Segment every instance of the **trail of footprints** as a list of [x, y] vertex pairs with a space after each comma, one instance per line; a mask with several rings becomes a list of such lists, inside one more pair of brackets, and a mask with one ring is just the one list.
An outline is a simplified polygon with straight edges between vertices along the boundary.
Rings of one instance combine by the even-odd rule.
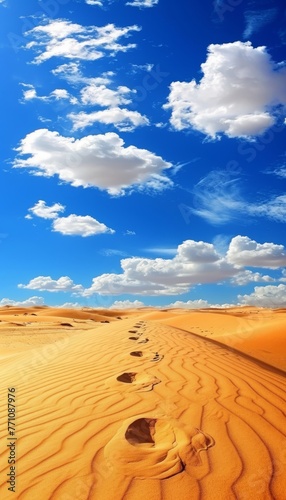
[[[113, 464], [117, 471], [124, 475], [144, 478], [165, 479], [183, 471], [193, 475], [192, 466], [201, 465], [200, 452], [214, 446], [215, 442], [213, 438], [205, 433], [200, 429], [193, 429], [191, 433], [186, 434], [185, 430], [181, 428], [177, 420], [161, 419], [147, 417], [137, 418], [126, 420], [112, 439], [105, 447], [104, 455], [108, 462], [112, 464], [114, 455], [116, 459]], [[148, 373], [143, 369], [141, 373], [133, 372], [124, 372], [115, 379], [122, 384], [131, 384], [135, 387], [137, 392], [148, 392], [153, 390], [154, 386], [162, 382], [155, 376]], [[127, 332], [132, 335], [127, 338], [139, 345], [149, 343], [149, 338], [143, 336], [147, 327], [145, 321], [139, 321]], [[133, 350], [128, 354], [136, 358], [142, 358], [142, 360], [157, 363], [163, 359], [164, 355], [158, 352], [148, 352], [140, 350]], [[153, 456], [151, 469], [148, 465], [151, 452]], [[165, 448], [165, 459], [162, 460], [162, 448]]]

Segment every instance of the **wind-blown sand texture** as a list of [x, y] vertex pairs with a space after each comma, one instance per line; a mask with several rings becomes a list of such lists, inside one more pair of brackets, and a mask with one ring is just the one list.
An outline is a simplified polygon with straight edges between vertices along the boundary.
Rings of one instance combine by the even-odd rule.
[[[130, 311], [65, 310], [40, 307], [25, 309], [7, 307], [0, 309], [1, 380], [0, 499], [16, 498], [22, 500], [192, 500], [268, 500], [286, 500], [286, 404], [285, 397], [286, 345], [286, 311], [249, 308], [190, 311], [179, 310], [159, 311], [146, 308]], [[17, 413], [17, 485], [15, 494], [7, 491], [7, 387], [16, 387]]]

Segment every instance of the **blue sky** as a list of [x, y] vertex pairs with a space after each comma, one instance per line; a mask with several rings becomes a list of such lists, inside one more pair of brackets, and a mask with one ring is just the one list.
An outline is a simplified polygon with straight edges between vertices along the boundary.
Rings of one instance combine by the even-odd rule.
[[278, 307], [286, 305], [286, 240], [285, 235], [286, 193], [285, 118], [286, 114], [285, 7], [283, 1], [227, 0], [204, 1], [134, 0], [28, 0], [21, 2], [2, 0], [0, 4], [2, 72], [1, 86], [2, 132], [0, 183], [0, 245], [1, 257], [0, 304], [111, 307], [137, 305], [201, 307], [234, 304]]

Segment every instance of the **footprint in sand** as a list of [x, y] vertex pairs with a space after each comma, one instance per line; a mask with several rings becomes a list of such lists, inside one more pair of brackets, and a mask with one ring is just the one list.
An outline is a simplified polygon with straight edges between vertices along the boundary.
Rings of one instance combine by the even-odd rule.
[[104, 452], [105, 459], [112, 464], [116, 471], [124, 475], [142, 479], [145, 478], [164, 479], [184, 471], [197, 478], [203, 477], [209, 467], [207, 455], [201, 452], [205, 452], [215, 444], [213, 438], [197, 428], [192, 427], [180, 427], [178, 421], [169, 419], [158, 419], [151, 416], [139, 416], [127, 420], [120, 428], [116, 434], [105, 447]]
[[[164, 357], [164, 355], [160, 354], [157, 352], [153, 353], [152, 353], [148, 356], [146, 356], [146, 359], [150, 359], [150, 361], [155, 362], [161, 361]], [[141, 351], [134, 351], [130, 352], [131, 357], [132, 356], [139, 357], [143, 357], [144, 353]], [[149, 358], [150, 355], [151, 359]]]
[[129, 353], [131, 354], [129, 355], [137, 357], [141, 357], [143, 356], [143, 352], [141, 351], [133, 351]]
[[137, 330], [129, 330], [128, 333], [132, 333], [136, 334], [137, 332]]
[[150, 340], [148, 338], [144, 338], [138, 341], [140, 342], [137, 343], [146, 343]]
[[139, 340], [140, 337], [130, 336], [132, 337], [129, 337], [130, 340]]
[[162, 381], [156, 377], [149, 374], [145, 372], [141, 374], [134, 372], [124, 372], [115, 379], [119, 382], [127, 384], [131, 384], [137, 392], [143, 392], [151, 391], [155, 385], [159, 384]]
[[157, 362], [163, 359], [164, 357], [164, 355], [162, 355], [157, 352], [155, 352], [153, 358], [150, 360], [153, 362]]

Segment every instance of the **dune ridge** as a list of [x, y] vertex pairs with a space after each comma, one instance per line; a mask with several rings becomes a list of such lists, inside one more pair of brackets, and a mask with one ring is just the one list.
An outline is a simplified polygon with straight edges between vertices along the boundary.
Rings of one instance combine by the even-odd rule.
[[[211, 342], [207, 335], [221, 330], [222, 312], [151, 311], [147, 310], [114, 312], [110, 323], [102, 324], [100, 316], [109, 317], [102, 312], [96, 322], [80, 316], [76, 310], [58, 316], [59, 311], [33, 309], [35, 320], [21, 329], [7, 324], [11, 322], [24, 323], [31, 311], [10, 309], [0, 313], [6, 327], [0, 322], [0, 341], [7, 349], [1, 357], [0, 373], [1, 381], [1, 425], [5, 430], [7, 387], [15, 387], [17, 398], [17, 499], [22, 500], [126, 500], [168, 500], [174, 498], [245, 500], [250, 498], [284, 500], [286, 488], [285, 377], [283, 371], [259, 364], [239, 353], [238, 342], [235, 350], [221, 342]], [[2, 435], [0, 453], [0, 497], [4, 500], [11, 498], [6, 482], [7, 466], [6, 436]], [[265, 311], [260, 315], [262, 324], [248, 330], [258, 338], [259, 328], [275, 326], [277, 347], [278, 328], [276, 318], [282, 326], [285, 312]], [[229, 330], [240, 317], [227, 312], [225, 323]], [[17, 336], [19, 344], [29, 340], [30, 344], [18, 349], [11, 346]], [[253, 308], [242, 313], [255, 315]], [[149, 338], [147, 343], [139, 343], [142, 338]], [[141, 351], [142, 356], [129, 355]], [[69, 322], [73, 327], [61, 326]], [[13, 329], [6, 332], [7, 325]]]

